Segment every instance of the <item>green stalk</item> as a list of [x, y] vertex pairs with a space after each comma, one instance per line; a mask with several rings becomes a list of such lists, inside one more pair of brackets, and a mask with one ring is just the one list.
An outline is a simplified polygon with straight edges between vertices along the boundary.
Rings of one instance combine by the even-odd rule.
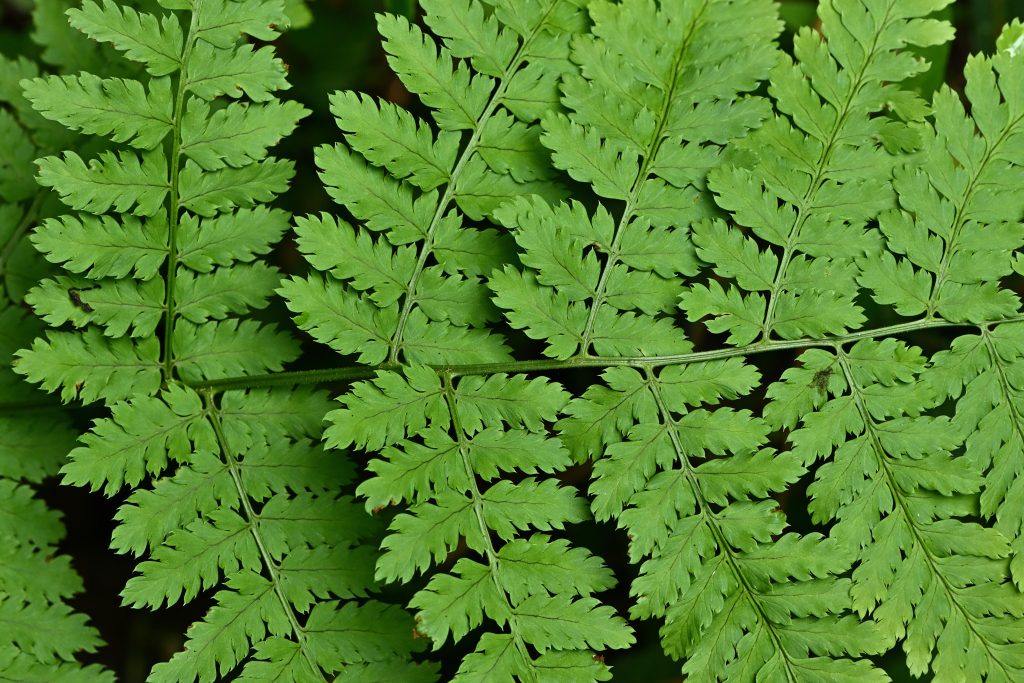
[[181, 148], [182, 143], [181, 128], [188, 83], [187, 74], [190, 57], [195, 44], [199, 17], [203, 0], [195, 0], [187, 36], [183, 50], [175, 99], [170, 159], [170, 189], [168, 201], [168, 257], [166, 278], [163, 353], [163, 371], [165, 384], [173, 379], [174, 359], [172, 342], [176, 312], [174, 299], [178, 262], [177, 237], [180, 220], [180, 192], [178, 179], [182, 153]]
[[[470, 364], [430, 365], [439, 372], [453, 376], [486, 375], [505, 373], [537, 372], [583, 368], [599, 368], [626, 366], [640, 369], [711, 361], [780, 351], [824, 347], [839, 347], [862, 340], [906, 334], [920, 331], [947, 328], [986, 328], [997, 325], [1024, 321], [1024, 315], [984, 322], [980, 325], [966, 322], [953, 322], [928, 318], [837, 336], [766, 342], [739, 347], [672, 355], [643, 357], [623, 357], [577, 356], [562, 360], [535, 360], [482, 364]], [[349, 382], [372, 378], [380, 371], [400, 371], [405, 366], [400, 363], [385, 363], [377, 366], [349, 366], [306, 371], [272, 373], [247, 377], [228, 378], [194, 383], [189, 385], [200, 390], [226, 391], [281, 386], [310, 385], [340, 382]]]
[[[483, 505], [484, 501], [469, 455], [469, 445], [466, 441], [458, 409], [452, 374], [446, 374], [443, 378], [445, 399], [449, 410], [457, 440], [460, 457], [470, 485], [470, 494], [475, 518], [484, 544], [484, 554], [488, 562], [489, 574], [508, 612], [508, 629], [517, 650], [526, 662], [534, 662], [528, 647], [521, 633], [514, 608], [502, 583], [500, 569], [500, 561], [484, 516]], [[533, 666], [529, 674], [534, 677]]]

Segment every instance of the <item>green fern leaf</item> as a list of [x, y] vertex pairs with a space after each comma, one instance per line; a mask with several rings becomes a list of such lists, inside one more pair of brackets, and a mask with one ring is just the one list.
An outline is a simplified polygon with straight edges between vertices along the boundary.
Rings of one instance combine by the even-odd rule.
[[45, 340], [37, 338], [31, 347], [18, 352], [15, 370], [31, 382], [40, 384], [48, 392], [60, 388], [63, 400], [69, 401], [77, 398], [88, 403], [100, 400], [110, 403], [126, 399], [137, 394], [155, 394], [160, 385], [161, 375], [159, 358], [160, 350], [158, 340], [150, 338], [135, 343], [124, 339], [107, 340], [99, 330], [91, 328], [82, 333], [50, 332]]
[[259, 206], [251, 209], [240, 209], [234, 212], [221, 214], [201, 221], [186, 214], [180, 224], [180, 242], [178, 258], [181, 264], [196, 272], [207, 273], [215, 266], [229, 266], [236, 262], [250, 262], [257, 256], [267, 254], [288, 228], [289, 215], [282, 211]]
[[[831, 459], [819, 469], [810, 490], [812, 515], [819, 520], [837, 519], [832, 535], [859, 558], [850, 589], [854, 607], [860, 614], [871, 614], [891, 642], [901, 638], [911, 672], [920, 675], [932, 668], [943, 681], [991, 676], [1011, 681], [1018, 647], [992, 635], [1024, 606], [1023, 602], [1002, 588], [1005, 578], [999, 568], [1010, 551], [1007, 541], [998, 532], [958, 518], [973, 514], [974, 506], [967, 495], [980, 489], [981, 479], [951, 453], [958, 445], [958, 433], [947, 418], [921, 415], [940, 400], [917, 379], [925, 364], [919, 350], [894, 340], [858, 342], [847, 353], [807, 352], [807, 371], [836, 373], [825, 394], [815, 393], [813, 411], [802, 416], [802, 426], [791, 434], [794, 455], [808, 464], [823, 456]], [[799, 373], [788, 371], [782, 383], [769, 390], [774, 400], [786, 404], [806, 387]], [[1004, 595], [999, 611], [980, 610], [971, 597], [974, 592]], [[949, 638], [964, 639], [973, 657], [952, 659], [943, 643]], [[789, 411], [777, 411], [776, 419], [792, 419]], [[936, 637], [941, 649], [936, 656]]]
[[294, 172], [292, 162], [270, 159], [250, 164], [238, 169], [226, 168], [211, 172], [202, 170], [197, 164], [187, 161], [180, 175], [180, 202], [183, 207], [201, 216], [211, 217], [222, 211], [237, 207], [249, 208], [258, 203], [270, 201], [285, 190]]
[[[440, 646], [450, 636], [459, 641], [489, 618], [501, 628], [501, 633], [484, 633], [474, 655], [466, 659], [456, 678], [474, 679], [476, 668], [508, 672], [505, 676], [539, 677], [548, 664], [530, 654], [529, 646], [543, 654], [553, 650], [624, 648], [634, 640], [626, 624], [588, 595], [609, 586], [612, 578], [595, 557], [540, 534], [520, 539], [521, 532], [557, 530], [586, 518], [586, 508], [575, 492], [552, 479], [525, 478], [516, 483], [496, 478], [513, 467], [502, 455], [532, 444], [531, 457], [513, 466], [525, 472], [552, 472], [566, 467], [570, 455], [557, 443], [542, 434], [568, 397], [562, 389], [541, 379], [496, 375], [483, 379], [468, 376], [457, 383], [427, 368], [411, 366], [407, 378], [394, 373], [380, 373], [374, 381], [357, 384], [343, 408], [329, 415], [328, 442], [339, 448], [349, 444], [383, 451], [368, 467], [375, 475], [357, 488], [371, 509], [379, 509], [404, 500], [411, 506], [392, 520], [377, 567], [378, 578], [406, 581], [445, 559], [461, 538], [483, 561], [461, 559], [450, 574], [436, 574], [409, 604], [419, 611], [419, 630]], [[569, 555], [589, 570], [586, 579], [574, 573], [570, 580], [558, 559]], [[508, 640], [506, 648], [496, 652], [490, 643], [495, 637]], [[602, 678], [601, 667], [590, 667], [593, 681]]]
[[[594, 36], [575, 45], [574, 59], [582, 65], [582, 76], [567, 78], [562, 90], [573, 117], [547, 116], [541, 141], [553, 151], [553, 163], [606, 199], [625, 201], [624, 213], [617, 219], [602, 205], [591, 218], [579, 204], [549, 208], [539, 201], [522, 200], [499, 211], [498, 220], [511, 229], [524, 252], [523, 263], [536, 273], [536, 281], [502, 276], [491, 281], [499, 305], [509, 310], [509, 321], [533, 338], [549, 340], [547, 354], [564, 359], [576, 352], [615, 356], [686, 352], [690, 347], [664, 314], [672, 310], [680, 276], [697, 272], [693, 248], [680, 228], [708, 215], [710, 207], [700, 200], [702, 172], [717, 162], [718, 146], [756, 126], [767, 115], [766, 101], [747, 97], [730, 108], [724, 106], [755, 87], [777, 58], [771, 41], [779, 30], [769, 5], [758, 2], [727, 2], [658, 7], [651, 3], [593, 6]], [[656, 55], [638, 54], [620, 28], [626, 24], [639, 34], [661, 36], [650, 43], [672, 46]], [[613, 75], [618, 67], [642, 74], [633, 88], [625, 87]], [[655, 246], [677, 249], [657, 264], [636, 255], [651, 252]], [[728, 46], [742, 34], [747, 46], [740, 61], [724, 61], [737, 53]], [[705, 83], [688, 75], [708, 68], [726, 72]], [[742, 20], [743, 30], [733, 30]]]
[[274, 97], [272, 93], [289, 87], [282, 62], [273, 56], [273, 50], [268, 47], [258, 49], [245, 45], [229, 49], [220, 49], [206, 42], [201, 42], [193, 33], [194, 45], [191, 63], [194, 67], [187, 73], [185, 88], [201, 99], [208, 100], [224, 95], [234, 98], [246, 97], [257, 103], [270, 102]]
[[141, 149], [152, 149], [172, 131], [172, 98], [169, 79], [152, 79], [148, 94], [140, 82], [126, 79], [102, 79], [90, 74], [83, 74], [76, 77], [52, 77], [22, 82], [25, 96], [41, 114], [68, 127], [85, 133], [109, 136], [116, 142], [127, 142]]
[[71, 25], [94, 40], [109, 44], [123, 52], [128, 59], [145, 64], [150, 74], [154, 76], [168, 75], [180, 69], [184, 38], [178, 19], [171, 14], [159, 17], [120, 5], [113, 0], [102, 0], [102, 5], [88, 0], [80, 7], [67, 10]]
[[165, 240], [166, 226], [161, 226], [158, 220], [142, 221], [133, 216], [123, 216], [120, 221], [108, 216], [99, 217], [84, 215], [46, 219], [31, 235], [32, 242], [47, 259], [73, 273], [84, 275], [92, 279], [133, 277], [144, 281], [152, 279], [166, 260], [168, 252]]
[[41, 333], [43, 325], [26, 311], [24, 295], [46, 270], [44, 260], [32, 254], [27, 236], [47, 210], [38, 188], [31, 183], [31, 159], [46, 151], [53, 139], [51, 126], [33, 111], [16, 86], [21, 79], [38, 76], [38, 68], [24, 57], [12, 61], [0, 55], [0, 131], [5, 141], [0, 146], [0, 362], [0, 520], [0, 654], [0, 678], [16, 681], [68, 680], [77, 683], [110, 683], [114, 675], [95, 664], [84, 666], [75, 659], [83, 653], [94, 652], [103, 644], [96, 629], [89, 625], [86, 615], [73, 611], [67, 602], [84, 588], [68, 557], [60, 554], [57, 545], [65, 535], [59, 514], [36, 496], [36, 488], [56, 473], [76, 438], [71, 417], [24, 382], [12, 370], [15, 352]]
[[[41, 185], [54, 188], [68, 205], [78, 210], [101, 214], [113, 209], [119, 213], [126, 213], [134, 207], [134, 214], [140, 216], [152, 216], [159, 210], [170, 189], [166, 174], [166, 161], [160, 149], [140, 156], [130, 152], [115, 153], [105, 152], [87, 164], [74, 152], [66, 152], [63, 157], [49, 157], [38, 160], [39, 170], [38, 180]], [[110, 188], [116, 188], [116, 194], [110, 192]]]
[[[483, 271], [462, 256], [468, 249], [488, 253], [497, 265], [506, 248], [491, 232], [472, 230], [465, 219], [480, 220], [507, 198], [533, 189], [539, 181], [551, 178], [531, 124], [542, 110], [515, 111], [507, 101], [525, 68], [534, 61], [568, 66], [565, 26], [580, 26], [579, 11], [566, 0], [548, 0], [532, 4], [522, 17], [530, 27], [515, 40], [511, 30], [501, 29], [508, 45], [499, 75], [472, 74], [467, 63], [455, 63], [454, 57], [469, 58], [465, 36], [470, 27], [485, 34], [500, 24], [500, 13], [489, 15], [477, 6], [465, 17], [443, 3], [428, 6], [428, 24], [439, 26], [442, 45], [403, 18], [384, 15], [378, 21], [392, 67], [410, 90], [421, 95], [439, 132], [399, 108], [351, 93], [338, 93], [331, 97], [331, 108], [348, 144], [317, 149], [316, 161], [329, 193], [360, 222], [359, 228], [324, 217], [298, 221], [299, 245], [316, 269], [330, 273], [286, 281], [281, 290], [300, 327], [343, 354], [359, 354], [360, 362], [372, 364], [402, 358], [414, 363], [440, 363], [455, 357], [483, 363], [508, 359], [508, 349], [498, 337], [480, 329], [497, 315], [479, 276]], [[376, 240], [361, 229], [382, 233]]]
[[[962, 94], [942, 87], [928, 104], [915, 90], [925, 51], [951, 40], [951, 0], [831, 0], [819, 5], [820, 24], [776, 45], [782, 24], [770, 0], [422, 0], [423, 24], [387, 14], [377, 19], [389, 66], [422, 107], [407, 109], [358, 92], [334, 93], [328, 101], [342, 138], [313, 155], [327, 193], [341, 209], [295, 220], [296, 246], [313, 270], [281, 273], [262, 260], [292, 225], [288, 213], [264, 206], [286, 192], [295, 167], [270, 152], [310, 112], [276, 97], [289, 83], [272, 43], [302, 12], [283, 0], [160, 0], [145, 11], [89, 0], [67, 14], [86, 37], [71, 38], [63, 24], [67, 0], [37, 0], [35, 37], [55, 76], [24, 59], [0, 62], [0, 258], [0, 623], [0, 679], [109, 681], [109, 673], [74, 661], [100, 645], [95, 631], [67, 605], [82, 584], [55, 550], [63, 534], [59, 518], [34, 496], [41, 481], [61, 471], [66, 483], [121, 497], [111, 546], [138, 563], [121, 595], [127, 606], [159, 611], [209, 601], [178, 652], [149, 672], [148, 681], [437, 681], [610, 681], [613, 668], [635, 668], [633, 621], [656, 624], [662, 649], [688, 681], [887, 681], [899, 669], [943, 683], [1018, 681], [1024, 668], [1024, 518], [1019, 509], [1024, 420], [1017, 409], [1024, 341], [1019, 293], [1024, 271], [1020, 159], [1024, 25], [1007, 26], [992, 56], [968, 58]], [[275, 291], [308, 337], [343, 356], [338, 368], [314, 368], [281, 320]], [[93, 425], [73, 448], [76, 424], [54, 398], [37, 397], [18, 375], [87, 408]], [[628, 590], [606, 596], [616, 583], [618, 544], [626, 551]], [[27, 182], [37, 155], [38, 179], [55, 201]], [[58, 197], [77, 214], [53, 218]], [[324, 383], [340, 396], [299, 387]]]
[[207, 103], [199, 99], [189, 101], [189, 107], [182, 120], [182, 152], [206, 170], [215, 171], [225, 166], [242, 167], [265, 157], [267, 149], [292, 132], [300, 120], [309, 114], [308, 110], [294, 101], [279, 102], [273, 101], [262, 104], [242, 105], [236, 102], [211, 114]]

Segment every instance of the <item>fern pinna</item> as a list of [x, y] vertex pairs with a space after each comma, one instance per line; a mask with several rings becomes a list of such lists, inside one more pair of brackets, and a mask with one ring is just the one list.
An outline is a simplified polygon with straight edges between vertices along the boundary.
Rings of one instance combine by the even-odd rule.
[[[53, 328], [17, 355], [14, 370], [65, 398], [107, 408], [62, 467], [66, 483], [126, 496], [112, 546], [143, 560], [122, 594], [127, 604], [156, 608], [211, 596], [214, 605], [189, 631], [186, 649], [152, 670], [151, 680], [529, 681], [609, 681], [643, 621], [657, 623], [662, 647], [688, 681], [886, 681], [895, 650], [913, 675], [951, 683], [1024, 679], [1021, 478], [1022, 414], [1021, 215], [1024, 25], [1007, 26], [993, 55], [968, 60], [963, 97], [944, 87], [928, 103], [912, 84], [929, 66], [916, 52], [951, 40], [952, 26], [937, 17], [952, 0], [823, 0], [817, 27], [797, 32], [789, 55], [777, 45], [782, 26], [771, 0], [422, 0], [423, 26], [385, 13], [377, 18], [390, 68], [422, 105], [410, 111], [357, 92], [329, 97], [343, 141], [315, 151], [321, 177], [340, 214], [297, 217], [292, 228], [312, 271], [284, 278], [260, 259], [290, 226], [288, 214], [265, 206], [288, 185], [292, 165], [266, 154], [308, 112], [274, 95], [288, 85], [269, 42], [285, 24], [279, 4], [244, 0], [163, 0], [154, 12], [91, 0], [68, 13], [73, 27], [129, 58], [120, 64], [23, 81], [24, 92], [41, 116], [101, 140], [39, 161], [38, 179], [78, 213], [47, 219], [30, 234], [37, 250], [66, 273], [44, 279], [23, 298]], [[344, 357], [338, 368], [284, 371], [300, 352], [295, 337], [253, 317], [277, 290], [304, 333]], [[96, 642], [86, 638], [52, 653], [15, 638], [13, 660], [105, 677], [65, 661]], [[628, 564], [578, 541], [596, 523], [622, 529]], [[20, 207], [37, 194], [17, 175], [0, 177], [4, 201]], [[53, 63], [68, 69], [90, 42], [49, 47]], [[19, 126], [45, 125], [15, 95], [4, 95]], [[36, 531], [13, 549], [28, 558], [57, 537]], [[337, 404], [308, 385], [344, 382]], [[74, 582], [43, 600], [57, 613]], [[0, 473], [32, 482], [44, 471]], [[8, 152], [27, 163], [37, 148]]]
[[111, 417], [98, 419], [63, 466], [64, 482], [114, 494], [127, 485], [134, 490], [119, 510], [114, 549], [146, 558], [122, 594], [127, 605], [156, 607], [190, 601], [213, 588], [213, 607], [189, 629], [185, 650], [152, 670], [152, 681], [211, 681], [235, 671], [236, 680], [327, 680], [344, 667], [355, 679], [378, 680], [418, 674], [406, 655], [412, 650], [411, 621], [400, 609], [365, 599], [374, 582], [365, 568], [374, 552], [362, 544], [376, 529], [354, 501], [339, 494], [352, 470], [316, 446], [326, 397], [312, 390], [200, 392], [188, 385], [204, 380], [279, 369], [298, 355], [298, 344], [286, 333], [247, 317], [265, 304], [279, 281], [276, 270], [260, 261], [288, 227], [288, 213], [263, 205], [286, 189], [294, 165], [266, 153], [308, 113], [300, 104], [279, 100], [274, 93], [286, 88], [285, 67], [269, 46], [255, 47], [248, 39], [273, 40], [287, 23], [281, 3], [225, 0], [165, 1], [156, 15], [105, 0], [100, 4], [88, 1], [68, 12], [71, 25], [95, 41], [108, 44], [139, 65], [114, 78], [86, 72], [21, 81], [26, 96], [43, 117], [114, 142], [88, 159], [71, 150], [38, 160], [38, 181], [78, 212], [47, 220], [30, 236], [38, 251], [68, 273], [43, 281], [25, 299], [55, 329], [18, 354], [17, 372], [70, 400], [108, 405]]

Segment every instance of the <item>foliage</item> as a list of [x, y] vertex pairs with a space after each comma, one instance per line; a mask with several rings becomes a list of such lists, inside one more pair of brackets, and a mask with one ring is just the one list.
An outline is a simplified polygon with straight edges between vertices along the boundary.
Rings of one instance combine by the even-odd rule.
[[[887, 681], [896, 652], [911, 675], [948, 683], [1024, 679], [1024, 480], [1018, 458], [1024, 446], [1024, 316], [1020, 312], [1024, 238], [1024, 24], [1006, 26], [993, 54], [967, 60], [963, 92], [929, 86], [927, 59], [952, 39], [947, 0], [830, 0], [781, 48], [782, 19], [771, 0], [420, 0], [417, 12], [377, 15], [387, 63], [415, 105], [347, 90], [328, 98], [341, 140], [315, 149], [315, 165], [336, 209], [295, 217], [269, 204], [289, 188], [294, 163], [269, 154], [311, 111], [278, 95], [290, 85], [273, 43], [301, 9], [251, 0], [160, 0], [160, 7], [88, 0], [66, 12], [73, 35], [44, 1], [35, 12], [45, 74], [30, 59], [4, 60], [1, 98], [0, 217], [5, 221], [3, 339], [2, 425], [0, 530], [11, 562], [0, 563], [0, 623], [0, 678], [110, 680], [110, 673], [75, 659], [100, 641], [65, 601], [81, 587], [65, 558], [48, 562], [61, 530], [31, 489], [59, 469], [64, 483], [120, 499], [111, 547], [138, 562], [121, 594], [125, 605], [153, 610], [194, 602], [206, 612], [188, 628], [184, 648], [149, 672], [150, 681], [602, 681], [627, 675], [628, 653], [653, 622], [663, 651], [688, 681]], [[279, 270], [270, 254], [290, 229], [309, 269]], [[96, 419], [74, 442], [80, 417], [31, 390], [15, 373]], [[45, 622], [62, 635], [44, 640], [24, 624]], [[36, 186], [23, 169], [36, 157]]]
[[[152, 670], [151, 681], [213, 680], [239, 667], [238, 680], [317, 680], [343, 669], [370, 681], [428, 669], [410, 664], [412, 621], [398, 608], [366, 598], [375, 585], [365, 566], [372, 562], [375, 525], [340, 489], [354, 472], [341, 461], [327, 458], [316, 444], [326, 397], [312, 388], [201, 393], [187, 383], [238, 374], [277, 370], [298, 355], [298, 345], [287, 333], [252, 318], [252, 311], [265, 307], [279, 279], [275, 269], [259, 261], [287, 229], [289, 214], [263, 205], [286, 189], [293, 163], [267, 156], [267, 149], [293, 130], [308, 110], [273, 94], [287, 87], [285, 67], [269, 46], [254, 48], [245, 38], [272, 40], [287, 23], [280, 3], [204, 0], [194, 3], [166, 2], [152, 13], [90, 0], [67, 12], [72, 26], [99, 43], [108, 44], [139, 66], [125, 66], [126, 77], [52, 75], [21, 80], [25, 96], [42, 116], [77, 131], [110, 139], [90, 156], [71, 150], [39, 158], [37, 180], [78, 212], [46, 219], [30, 235], [41, 255], [68, 273], [45, 279], [25, 296], [36, 312], [55, 328], [16, 354], [15, 371], [70, 400], [108, 405], [109, 417], [98, 418], [63, 464], [63, 482], [114, 495], [127, 486], [133, 490], [119, 510], [113, 549], [144, 558], [121, 594], [126, 605], [155, 608], [195, 600], [200, 592], [212, 590], [212, 607], [188, 630], [186, 649]], [[94, 639], [60, 644], [59, 656], [95, 646]]]
[[[58, 511], [49, 509], [38, 495], [39, 485], [57, 473], [77, 436], [69, 414], [55, 401], [24, 383], [12, 371], [13, 355], [43, 330], [44, 324], [25, 309], [26, 292], [48, 268], [25, 238], [39, 216], [54, 210], [44, 193], [32, 182], [32, 159], [68, 141], [62, 131], [35, 115], [28, 101], [22, 97], [15, 83], [22, 78], [38, 76], [40, 66], [27, 59], [0, 56], [0, 178], [0, 549], [0, 679], [19, 681], [113, 681], [112, 674], [96, 665], [80, 666], [74, 658], [81, 652], [94, 652], [101, 643], [98, 633], [84, 615], [74, 612], [67, 601], [84, 588], [68, 557], [57, 550], [65, 532]], [[54, 32], [53, 40], [63, 39], [61, 32]]]

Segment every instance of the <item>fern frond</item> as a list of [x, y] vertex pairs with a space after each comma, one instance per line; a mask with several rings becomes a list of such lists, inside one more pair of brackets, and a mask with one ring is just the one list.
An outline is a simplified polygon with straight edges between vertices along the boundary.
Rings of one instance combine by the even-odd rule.
[[[816, 521], [838, 520], [831, 535], [858, 557], [850, 589], [854, 608], [862, 615], [870, 614], [891, 643], [902, 638], [910, 672], [920, 676], [932, 668], [939, 680], [1012, 680], [1020, 674], [1021, 644], [998, 634], [1021, 616], [1024, 601], [1006, 581], [1004, 566], [1010, 547], [1000, 532], [963, 519], [978, 514], [973, 494], [983, 482], [965, 456], [953, 456], [959, 442], [958, 431], [948, 418], [922, 415], [941, 400], [918, 380], [926, 362], [918, 349], [892, 340], [859, 342], [848, 351], [807, 350], [801, 357], [803, 368], [787, 370], [782, 381], [768, 391], [773, 400], [765, 414], [776, 426], [795, 427], [797, 410], [801, 413], [800, 426], [790, 434], [794, 456], [808, 465], [823, 457], [829, 461], [819, 468], [809, 489], [811, 514]], [[807, 381], [820, 373], [827, 377], [827, 386]], [[994, 603], [977, 603], [978, 595], [999, 596]], [[949, 642], [963, 643], [962, 655]]]
[[[462, 3], [424, 2], [427, 24], [437, 29], [442, 44], [399, 16], [381, 15], [378, 23], [391, 66], [409, 90], [421, 96], [437, 129], [396, 106], [354, 93], [335, 93], [330, 107], [348, 143], [318, 148], [316, 160], [329, 194], [359, 222], [358, 227], [325, 215], [298, 220], [299, 248], [321, 274], [286, 281], [280, 289], [301, 328], [343, 354], [359, 354], [359, 362], [371, 364], [402, 359], [412, 363], [440, 363], [460, 358], [488, 362], [507, 359], [510, 352], [500, 337], [482, 329], [497, 316], [480, 276], [485, 272], [478, 254], [500, 263], [509, 250], [503, 238], [490, 228], [476, 229], [472, 223], [490, 215], [501, 201], [522, 193], [539, 192], [550, 198], [560, 193], [538, 143], [535, 119], [556, 103], [514, 106], [510, 98], [524, 98], [530, 66], [542, 64], [555, 76], [572, 68], [567, 60], [569, 35], [583, 26], [579, 10], [571, 0], [548, 0], [526, 3], [511, 16], [522, 22], [515, 28], [502, 24], [509, 11], [502, 4], [491, 12], [475, 1]], [[475, 74], [470, 67], [479, 61], [487, 71]], [[488, 36], [504, 45], [495, 52]]]
[[[889, 611], [903, 618], [909, 608], [933, 625], [939, 640], [907, 627], [905, 647], [913, 671], [924, 672], [931, 666], [938, 676], [1010, 678], [1020, 675], [1022, 649], [1017, 640], [997, 637], [993, 629], [1008, 627], [1024, 604], [1007, 582], [1003, 559], [1010, 555], [1010, 576], [1019, 585], [1023, 522], [1013, 492], [1019, 485], [1017, 467], [1009, 454], [1024, 433], [1024, 423], [1016, 412], [1013, 367], [1019, 357], [1018, 324], [1005, 324], [958, 337], [949, 350], [938, 353], [923, 379], [938, 401], [958, 398], [954, 419], [943, 431], [943, 443], [935, 443], [938, 430], [930, 429], [927, 442], [939, 455], [928, 454], [927, 471], [915, 462], [915, 476], [896, 479], [908, 496], [918, 487], [948, 495], [980, 492], [979, 504], [944, 505], [932, 527], [913, 527], [917, 562], [929, 561], [935, 572], [956, 571], [956, 582], [944, 581], [945, 591], [932, 587], [913, 588], [916, 601], [900, 600]], [[879, 303], [892, 306], [900, 316], [935, 315], [947, 320], [977, 322], [1011, 316], [1019, 312], [1020, 298], [999, 282], [1014, 271], [1015, 253], [1024, 243], [1024, 235], [1016, 224], [1021, 205], [1013, 188], [1024, 170], [1024, 158], [1015, 152], [1024, 124], [1024, 101], [1007, 84], [1020, 79], [1024, 65], [1005, 48], [992, 58], [972, 57], [965, 70], [970, 115], [956, 94], [945, 88], [934, 97], [934, 126], [925, 129], [921, 163], [898, 168], [893, 179], [899, 206], [881, 215], [878, 227], [890, 252], [876, 263], [863, 263], [861, 281]], [[940, 646], [948, 637], [966, 637], [974, 656], [960, 660]], [[998, 596], [999, 609], [980, 612], [969, 596], [976, 593]], [[995, 520], [994, 531], [952, 518], [978, 514]], [[893, 596], [905, 596], [908, 578], [886, 574]], [[942, 458], [944, 451], [955, 451], [962, 443], [966, 445], [963, 458]], [[969, 568], [951, 566], [965, 555], [974, 558]], [[904, 506], [904, 514], [914, 512], [913, 499]], [[925, 498], [929, 511], [939, 507]], [[873, 598], [882, 601], [882, 589]]]
[[899, 83], [927, 69], [927, 62], [913, 58], [904, 47], [938, 45], [952, 38], [952, 26], [926, 17], [951, 3], [946, 0], [906, 3], [897, 0], [839, 1], [820, 4], [821, 34], [806, 27], [794, 39], [795, 62], [784, 61], [772, 71], [770, 90], [779, 113], [738, 146], [737, 161], [712, 171], [708, 181], [719, 206], [731, 214], [735, 229], [718, 220], [704, 221], [693, 231], [699, 257], [735, 283], [725, 289], [715, 282], [690, 286], [681, 298], [682, 307], [691, 321], [704, 320], [710, 331], [729, 334], [728, 342], [741, 347], [757, 339], [817, 337], [859, 328], [866, 318], [856, 302], [857, 258], [877, 259], [880, 251], [877, 237], [864, 227], [895, 202], [889, 174], [900, 159], [892, 153], [916, 146], [914, 122], [922, 120], [928, 108], [914, 93], [900, 90]]
[[[85, 37], [61, 42], [57, 18], [70, 0], [37, 0], [36, 31], [44, 59], [64, 70], [44, 77], [29, 60], [0, 60], [0, 627], [0, 678], [108, 680], [107, 672], [74, 662], [99, 639], [66, 602], [81, 584], [55, 550], [63, 530], [33, 489], [59, 470], [68, 484], [122, 497], [111, 547], [138, 562], [121, 595], [126, 605], [158, 611], [208, 600], [178, 653], [151, 671], [148, 681], [435, 681], [443, 670], [458, 682], [608, 681], [634, 631], [602, 597], [617, 581], [604, 559], [576, 542], [580, 529], [621, 530], [630, 563], [628, 617], [658, 623], [662, 648], [690, 681], [887, 681], [899, 648], [912, 675], [950, 683], [1024, 680], [1024, 516], [1020, 509], [1024, 319], [1020, 311], [1021, 254], [1024, 24], [1007, 27], [993, 56], [968, 59], [963, 97], [943, 87], [928, 104], [912, 88], [928, 64], [917, 52], [949, 41], [951, 0], [823, 0], [819, 27], [797, 31], [790, 58], [774, 44], [782, 25], [770, 0], [422, 0], [423, 23], [385, 14], [377, 20], [391, 70], [422, 106], [417, 112], [358, 92], [334, 93], [329, 103], [343, 140], [316, 150], [315, 165], [340, 210], [297, 219], [297, 246], [313, 271], [285, 278], [262, 259], [291, 226], [289, 214], [265, 206], [286, 190], [295, 166], [270, 151], [308, 112], [277, 97], [289, 84], [272, 44], [290, 21], [285, 0], [164, 0], [125, 7], [112, 0], [87, 0], [67, 14]], [[302, 330], [343, 357], [339, 367], [289, 370], [301, 347], [266, 308], [276, 290]], [[57, 399], [33, 397], [19, 374], [70, 401], [91, 404], [92, 428], [79, 440]], [[36, 155], [39, 182], [75, 212], [60, 218], [26, 177]], [[345, 383], [338, 402], [302, 383]], [[464, 654], [432, 664], [425, 646]], [[535, 345], [546, 358], [512, 359]]]
[[[336, 498], [337, 487], [345, 483], [345, 471], [332, 466], [326, 456], [293, 430], [270, 431], [264, 441], [247, 446], [244, 454], [229, 441], [228, 433], [244, 444], [250, 432], [237, 422], [240, 414], [224, 414], [207, 398], [205, 416], [216, 437], [219, 455], [201, 456], [149, 491], [137, 491], [118, 515], [124, 523], [115, 543], [124, 549], [139, 553], [147, 542], [155, 546], [149, 560], [139, 565], [139, 575], [129, 582], [123, 594], [127, 603], [155, 606], [193, 598], [200, 589], [226, 582], [207, 618], [190, 628], [186, 650], [153, 670], [152, 681], [214, 680], [241, 664], [264, 638], [287, 639], [297, 648], [295, 668], [300, 681], [335, 673], [351, 664], [404, 660], [413, 648], [413, 639], [396, 635], [411, 632], [412, 621], [375, 602], [346, 605], [341, 612], [369, 623], [381, 619], [394, 629], [378, 625], [380, 641], [372, 649], [359, 648], [360, 630], [350, 624], [321, 629], [322, 611], [335, 608], [331, 597], [363, 598], [373, 586], [373, 576], [349, 564], [357, 557], [372, 563], [372, 552], [358, 545], [374, 528], [361, 521], [363, 513], [350, 500]], [[263, 665], [258, 654], [242, 670]], [[269, 578], [252, 573], [251, 567], [263, 567]], [[170, 511], [170, 516], [153, 516], [156, 510]], [[325, 471], [341, 478], [324, 479]], [[323, 395], [308, 397], [323, 402]]]
[[1024, 177], [1024, 157], [1015, 150], [1024, 131], [1024, 100], [1007, 85], [1024, 76], [1024, 65], [1004, 51], [992, 58], [972, 57], [965, 69], [970, 116], [957, 94], [945, 87], [934, 97], [934, 127], [925, 128], [921, 163], [897, 169], [894, 180], [899, 206], [879, 216], [879, 229], [891, 253], [878, 260], [862, 263], [861, 284], [872, 291], [877, 302], [892, 306], [901, 316], [936, 315], [948, 320], [977, 322], [1015, 315], [1019, 308], [1019, 298], [997, 284], [1013, 272], [1014, 252], [1024, 244], [1024, 233], [1015, 222], [1024, 206], [1014, 190]]
[[662, 642], [667, 654], [684, 661], [683, 672], [696, 680], [801, 680], [814, 678], [888, 680], [867, 661], [855, 658], [884, 651], [886, 642], [871, 624], [859, 624], [847, 614], [850, 604], [843, 575], [853, 556], [819, 535], [782, 534], [786, 524], [769, 497], [799, 479], [805, 468], [795, 456], [763, 448], [770, 426], [746, 411], [702, 408], [747, 394], [760, 383], [758, 372], [738, 359], [665, 368], [656, 374], [627, 368], [608, 369], [603, 376], [607, 386], [597, 385], [569, 404], [566, 417], [557, 426], [579, 460], [599, 453], [590, 490], [597, 519], [617, 519], [630, 535], [630, 561], [643, 564], [631, 588], [633, 618], [663, 618]]

